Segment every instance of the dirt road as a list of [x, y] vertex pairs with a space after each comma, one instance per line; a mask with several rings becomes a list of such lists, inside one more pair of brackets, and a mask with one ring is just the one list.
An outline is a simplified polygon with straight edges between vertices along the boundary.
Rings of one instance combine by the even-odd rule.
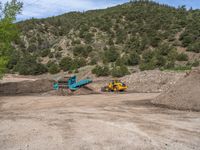
[[0, 149], [3, 150], [124, 150], [143, 149], [147, 150], [158, 149], [179, 149], [183, 150], [192, 149], [199, 149], [200, 145], [200, 112], [192, 112], [172, 110], [156, 107], [150, 104], [150, 99], [154, 98], [159, 94], [122, 94], [118, 95], [113, 94], [109, 95], [91, 95], [67, 97], [49, 97], [45, 96], [41, 97], [34, 96], [4, 97], [0, 97]]

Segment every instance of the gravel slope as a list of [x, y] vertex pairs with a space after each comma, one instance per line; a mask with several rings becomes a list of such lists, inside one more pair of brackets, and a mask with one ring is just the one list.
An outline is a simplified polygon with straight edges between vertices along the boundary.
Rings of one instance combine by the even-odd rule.
[[182, 79], [177, 82], [174, 86], [162, 94], [154, 100], [152, 102], [155, 104], [164, 105], [168, 107], [178, 109], [191, 110], [200, 111], [200, 69], [195, 69], [197, 70], [194, 70]]

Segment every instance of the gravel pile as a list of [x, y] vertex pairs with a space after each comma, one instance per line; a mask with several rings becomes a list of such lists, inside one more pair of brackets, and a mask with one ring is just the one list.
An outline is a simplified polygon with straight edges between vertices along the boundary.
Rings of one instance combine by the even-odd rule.
[[128, 90], [134, 92], [145, 92], [143, 93], [150, 92], [161, 92], [165, 91], [175, 84], [178, 80], [184, 77], [185, 73], [177, 72], [168, 72], [156, 70], [151, 70], [153, 71], [146, 71], [134, 73], [130, 75], [123, 77], [122, 80], [123, 81], [128, 85]]
[[186, 77], [180, 80], [171, 88], [159, 96], [154, 100], [151, 102], [155, 104], [167, 106], [167, 107], [176, 109], [185, 110], [189, 110], [200, 111], [200, 69], [195, 69], [197, 70], [194, 70], [190, 73], [185, 76]]

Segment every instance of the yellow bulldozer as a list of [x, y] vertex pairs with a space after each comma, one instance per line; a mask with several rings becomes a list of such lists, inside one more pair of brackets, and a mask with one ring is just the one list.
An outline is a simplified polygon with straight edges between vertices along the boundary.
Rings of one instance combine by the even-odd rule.
[[107, 86], [103, 87], [102, 87], [101, 91], [104, 92], [123, 92], [124, 91], [128, 88], [126, 84], [119, 80], [114, 80], [110, 82]]

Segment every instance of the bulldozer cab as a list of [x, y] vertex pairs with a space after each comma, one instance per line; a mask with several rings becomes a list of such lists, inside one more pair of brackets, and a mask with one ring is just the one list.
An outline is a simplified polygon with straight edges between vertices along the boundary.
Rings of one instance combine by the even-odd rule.
[[122, 85], [120, 86], [126, 85], [120, 80], [114, 80], [111, 82], [113, 86], [116, 85]]

